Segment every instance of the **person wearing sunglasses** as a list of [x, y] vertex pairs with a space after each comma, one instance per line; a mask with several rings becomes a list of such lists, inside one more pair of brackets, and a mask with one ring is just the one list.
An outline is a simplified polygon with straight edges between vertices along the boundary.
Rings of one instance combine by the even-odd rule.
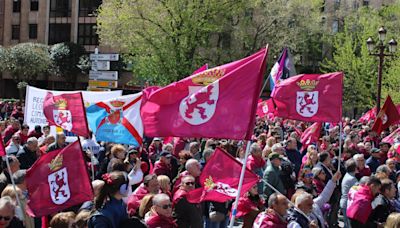
[[15, 217], [15, 206], [12, 200], [9, 196], [5, 196], [0, 198], [0, 227], [9, 228], [7, 227], [23, 228], [24, 226], [22, 222]]
[[159, 227], [168, 228], [176, 228], [178, 227], [173, 218], [172, 217], [172, 204], [170, 199], [169, 196], [163, 193], [160, 193], [155, 195], [152, 200], [153, 205], [151, 209], [151, 214], [149, 218], [147, 219], [146, 223], [148, 228], [155, 228]]
[[186, 197], [187, 193], [195, 188], [195, 178], [189, 175], [183, 177], [179, 189], [175, 193], [173, 199], [174, 214], [177, 220], [178, 227], [203, 228], [202, 208], [201, 208], [200, 204], [191, 203], [187, 201]]
[[297, 189], [295, 190], [302, 189], [315, 197], [317, 197], [317, 194], [316, 187], [313, 183], [313, 174], [310, 168], [306, 167], [302, 169], [301, 169], [299, 174], [298, 181], [295, 187]]

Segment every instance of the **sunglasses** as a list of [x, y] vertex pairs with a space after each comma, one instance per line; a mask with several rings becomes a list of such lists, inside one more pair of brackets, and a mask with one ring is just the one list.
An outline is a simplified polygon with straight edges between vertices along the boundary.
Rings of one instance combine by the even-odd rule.
[[183, 184], [187, 185], [195, 185], [195, 183], [193, 182], [187, 182]]
[[6, 216], [0, 216], [0, 220], [2, 220], [9, 221], [11, 218], [12, 217]]
[[171, 208], [172, 208], [172, 204], [165, 204], [167, 205], [158, 206], [165, 210]]
[[305, 174], [304, 177], [308, 178], [312, 178], [313, 177], [313, 173], [307, 173], [309, 174]]

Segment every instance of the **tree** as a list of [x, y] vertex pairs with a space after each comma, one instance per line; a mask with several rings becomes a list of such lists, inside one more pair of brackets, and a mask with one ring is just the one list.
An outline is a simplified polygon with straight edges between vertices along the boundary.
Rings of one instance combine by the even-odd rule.
[[81, 58], [86, 54], [85, 48], [81, 45], [69, 42], [54, 44], [50, 49], [50, 57], [54, 65], [55, 71], [54, 73], [57, 75], [66, 77], [75, 81], [78, 74], [81, 73], [81, 69], [79, 67]]
[[[386, 25], [394, 29], [395, 24], [400, 22], [398, 17], [393, 17], [399, 5], [393, 5], [380, 9], [376, 9], [364, 7], [344, 17], [343, 22], [344, 25], [343, 30], [335, 34], [332, 39], [332, 42], [334, 50], [332, 59], [326, 59], [322, 65], [321, 69], [323, 72], [342, 71], [345, 73], [344, 86], [344, 110], [347, 114], [351, 113], [355, 115], [360, 112], [375, 106], [376, 92], [378, 58], [369, 55], [366, 45], [366, 40], [370, 37], [376, 37], [377, 30], [386, 20]], [[399, 82], [394, 76], [395, 72], [399, 73], [399, 71], [392, 67], [392, 61], [388, 61], [385, 65], [386, 71], [383, 78], [384, 83], [383, 88], [383, 95], [391, 86], [393, 91], [393, 83]], [[389, 18], [396, 19], [388, 24]], [[392, 80], [386, 81], [386, 78], [392, 78]], [[400, 31], [396, 29], [392, 31]]]
[[321, 0], [304, 1], [298, 0], [262, 0], [239, 0], [235, 1], [223, 0], [192, 1], [186, 0], [110, 0], [104, 2], [99, 10], [98, 20], [98, 30], [101, 42], [111, 46], [124, 53], [126, 61], [132, 63], [134, 75], [153, 84], [165, 84], [182, 78], [188, 75], [198, 67], [206, 63], [210, 65], [219, 65], [248, 55], [269, 43], [272, 48], [271, 56], [279, 53], [284, 46], [288, 46], [296, 53], [299, 60], [299, 55], [308, 54], [308, 49], [305, 45], [310, 40], [318, 40], [320, 15]]
[[6, 49], [4, 53], [2, 63], [5, 71], [9, 71], [17, 82], [23, 81], [27, 81], [35, 79], [38, 75], [42, 73], [46, 73], [51, 65], [48, 46], [46, 45], [34, 43], [21, 43]]

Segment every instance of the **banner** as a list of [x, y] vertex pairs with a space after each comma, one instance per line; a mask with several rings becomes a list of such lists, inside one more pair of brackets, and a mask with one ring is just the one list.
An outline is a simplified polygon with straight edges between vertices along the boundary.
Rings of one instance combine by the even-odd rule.
[[[48, 91], [55, 95], [59, 95], [65, 93], [75, 93], [80, 91], [54, 91], [41, 89], [27, 85], [26, 90], [25, 104], [24, 117], [24, 122], [29, 125], [30, 129], [34, 129], [36, 125], [44, 126], [48, 124], [45, 116], [43, 112], [43, 104]], [[86, 108], [87, 107], [94, 103], [104, 100], [118, 97], [122, 95], [121, 89], [116, 91], [97, 92], [91, 91], [81, 91]]]

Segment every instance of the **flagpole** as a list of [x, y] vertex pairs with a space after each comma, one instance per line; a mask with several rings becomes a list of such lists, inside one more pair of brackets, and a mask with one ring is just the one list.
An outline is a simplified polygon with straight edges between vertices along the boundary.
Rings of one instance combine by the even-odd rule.
[[267, 84], [267, 82], [268, 82], [271, 75], [272, 74], [269, 74], [263, 85], [259, 95], [260, 98]]
[[246, 165], [248, 157], [250, 150], [251, 141], [250, 139], [247, 143], [245, 157], [242, 166], [239, 183], [238, 189], [236, 197], [232, 210], [232, 215], [230, 221], [229, 228], [232, 228], [234, 224], [235, 219], [237, 212], [238, 202], [239, 200], [244, 179], [244, 177], [246, 169]]
[[6, 161], [7, 168], [10, 175], [10, 177], [14, 192], [15, 192], [17, 202], [20, 207], [20, 208], [22, 212], [23, 220], [26, 221], [25, 214], [25, 209], [20, 200], [19, 195], [16, 188], [15, 182], [13, 178], [13, 174], [11, 170], [8, 158], [10, 158], [6, 155], [5, 159]]

